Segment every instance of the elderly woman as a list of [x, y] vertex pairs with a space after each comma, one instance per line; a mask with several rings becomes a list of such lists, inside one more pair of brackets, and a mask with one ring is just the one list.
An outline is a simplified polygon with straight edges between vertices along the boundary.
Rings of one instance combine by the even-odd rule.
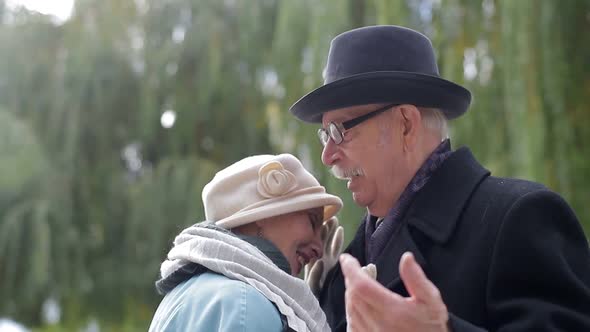
[[154, 331], [329, 331], [325, 316], [307, 284], [296, 277], [307, 263], [321, 257], [323, 248], [320, 232], [324, 221], [333, 217], [343, 205], [338, 197], [329, 194], [293, 155], [286, 154], [248, 157], [220, 171], [204, 189], [202, 195], [207, 221], [188, 227], [179, 234], [161, 267], [161, 279], [155, 282], [159, 292], [166, 295], [156, 311], [149, 330]]

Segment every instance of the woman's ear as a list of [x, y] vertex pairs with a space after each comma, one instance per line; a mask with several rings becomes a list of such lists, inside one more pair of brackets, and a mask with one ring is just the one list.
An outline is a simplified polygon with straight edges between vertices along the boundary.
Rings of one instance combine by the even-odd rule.
[[238, 226], [230, 230], [236, 234], [240, 234], [253, 236], [257, 236], [259, 231], [261, 231], [262, 227], [258, 225], [258, 222], [252, 222], [254, 223], [249, 223], [244, 225]]
[[270, 217], [272, 218], [267, 218], [255, 221], [256, 222], [252, 223], [256, 228], [260, 228], [261, 229], [266, 228], [267, 225], [269, 221], [272, 221], [274, 217]]
[[256, 230], [256, 236], [263, 238], [264, 238], [264, 229], [266, 225], [266, 221], [269, 219], [261, 219], [263, 220], [259, 220], [251, 224]]

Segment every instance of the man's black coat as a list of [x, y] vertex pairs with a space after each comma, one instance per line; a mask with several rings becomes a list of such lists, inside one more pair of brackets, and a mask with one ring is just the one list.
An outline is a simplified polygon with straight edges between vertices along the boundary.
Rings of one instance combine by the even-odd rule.
[[[474, 158], [468, 149], [462, 148], [453, 153], [432, 176], [427, 184], [418, 192], [401, 221], [401, 230], [392, 237], [376, 261], [378, 281], [392, 291], [407, 296], [407, 292], [399, 276], [398, 266], [401, 255], [406, 251], [412, 251], [430, 280], [437, 286], [450, 313], [450, 326], [455, 331], [590, 331], [590, 252], [587, 240], [574, 213], [560, 196], [539, 184], [521, 180], [492, 177]], [[320, 301], [333, 331], [346, 331], [343, 278], [339, 264], [328, 275], [320, 296]], [[363, 221], [347, 250], [365, 266], [365, 225]]]

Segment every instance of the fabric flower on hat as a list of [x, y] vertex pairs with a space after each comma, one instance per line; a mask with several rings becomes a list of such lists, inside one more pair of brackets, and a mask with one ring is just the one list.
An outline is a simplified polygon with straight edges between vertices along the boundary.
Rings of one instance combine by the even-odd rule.
[[286, 194], [293, 190], [297, 185], [297, 180], [293, 173], [285, 169], [281, 163], [277, 161], [271, 161], [262, 166], [259, 170], [259, 177], [257, 185], [257, 189], [260, 194], [261, 195], [266, 198], [271, 198], [281, 196]]

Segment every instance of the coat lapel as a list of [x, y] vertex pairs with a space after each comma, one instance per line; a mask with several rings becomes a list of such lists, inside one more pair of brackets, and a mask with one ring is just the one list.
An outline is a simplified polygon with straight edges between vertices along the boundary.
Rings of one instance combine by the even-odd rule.
[[399, 267], [399, 262], [403, 253], [408, 251], [413, 253], [417, 261], [422, 267], [426, 267], [426, 262], [420, 250], [414, 241], [406, 226], [402, 226], [396, 235], [391, 238], [381, 254], [377, 259], [376, 263], [377, 271], [377, 279], [381, 284], [390, 289], [394, 288], [400, 282]]
[[343, 252], [348, 253], [357, 258], [359, 264], [364, 265], [366, 264], [365, 249], [365, 235], [366, 223], [368, 219], [366, 215], [358, 228], [354, 238]]

